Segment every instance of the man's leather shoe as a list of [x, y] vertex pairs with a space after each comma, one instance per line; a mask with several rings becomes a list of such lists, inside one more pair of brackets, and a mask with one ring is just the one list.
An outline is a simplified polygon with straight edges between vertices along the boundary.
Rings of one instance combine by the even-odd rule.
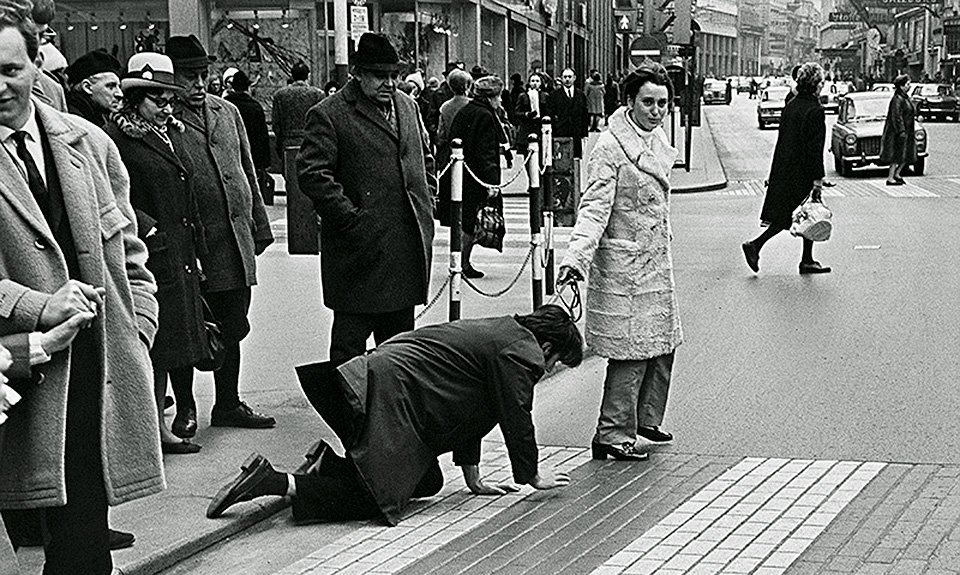
[[656, 443], [667, 443], [673, 440], [672, 434], [662, 431], [657, 426], [649, 427], [640, 426], [637, 430], [638, 435], [649, 441]]
[[109, 548], [112, 550], [117, 550], [132, 547], [134, 544], [136, 539], [133, 533], [126, 532], [110, 529], [109, 532]]
[[220, 517], [226, 509], [236, 503], [250, 500], [266, 493], [260, 493], [257, 489], [264, 480], [275, 473], [269, 461], [260, 454], [252, 453], [241, 466], [241, 473], [232, 481], [220, 489], [211, 501], [206, 511], [206, 516], [210, 519]]
[[749, 268], [756, 274], [759, 270], [759, 251], [752, 242], [744, 242], [742, 245], [742, 249]]
[[236, 407], [226, 410], [218, 410], [215, 407], [211, 413], [211, 426], [216, 427], [227, 427], [250, 428], [261, 429], [274, 427], [277, 421], [272, 417], [257, 413], [248, 406], [244, 402], [240, 402]]
[[605, 460], [608, 455], [616, 460], [627, 461], [646, 461], [649, 457], [649, 453], [638, 450], [633, 443], [626, 442], [620, 445], [610, 445], [593, 442], [592, 445], [592, 459]]
[[191, 454], [198, 453], [201, 449], [201, 445], [193, 443], [187, 440], [184, 440], [179, 442], [169, 442], [161, 441], [161, 450], [163, 454]]
[[813, 261], [811, 262], [801, 262], [799, 266], [799, 272], [801, 275], [814, 274], [822, 274], [831, 272], [831, 268], [823, 266], [818, 262]]
[[197, 416], [195, 407], [183, 408], [178, 409], [177, 413], [172, 423], [171, 428], [172, 433], [178, 437], [185, 439], [195, 437], [197, 430]]

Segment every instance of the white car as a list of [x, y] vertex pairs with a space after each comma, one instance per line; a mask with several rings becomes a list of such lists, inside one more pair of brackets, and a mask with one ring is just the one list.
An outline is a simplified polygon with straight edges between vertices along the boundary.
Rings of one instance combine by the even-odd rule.
[[839, 99], [841, 96], [839, 84], [831, 81], [825, 81], [820, 91], [819, 98], [821, 104], [826, 112], [830, 112], [837, 113], [839, 108]]

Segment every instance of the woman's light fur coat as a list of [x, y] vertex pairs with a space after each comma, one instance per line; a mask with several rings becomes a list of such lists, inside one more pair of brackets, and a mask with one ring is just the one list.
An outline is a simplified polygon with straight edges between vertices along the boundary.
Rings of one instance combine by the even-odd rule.
[[609, 130], [600, 135], [588, 162], [588, 184], [580, 203], [577, 221], [561, 266], [568, 266], [583, 274], [589, 269], [589, 283], [586, 307], [586, 343], [596, 355], [619, 360], [645, 360], [672, 352], [682, 341], [670, 246], [672, 235], [669, 219], [669, 174], [678, 151], [670, 146], [662, 127], [655, 130], [648, 146], [641, 137], [637, 128], [627, 116], [627, 109], [622, 107], [609, 118]]

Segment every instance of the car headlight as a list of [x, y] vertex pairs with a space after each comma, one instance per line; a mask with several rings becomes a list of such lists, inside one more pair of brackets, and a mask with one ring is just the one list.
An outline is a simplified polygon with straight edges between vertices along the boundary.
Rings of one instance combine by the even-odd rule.
[[915, 132], [915, 139], [919, 141], [921, 140], [925, 140], [926, 136], [925, 132], [921, 130]]
[[857, 140], [856, 136], [852, 134], [847, 134], [849, 135], [845, 136], [844, 141], [848, 146], [853, 146], [855, 145]]

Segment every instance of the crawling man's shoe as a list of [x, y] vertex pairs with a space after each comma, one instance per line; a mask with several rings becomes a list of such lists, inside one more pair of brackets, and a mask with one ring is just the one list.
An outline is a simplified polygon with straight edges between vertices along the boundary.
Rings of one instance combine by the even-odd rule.
[[286, 494], [287, 482], [285, 474], [276, 472], [269, 461], [260, 454], [252, 453], [242, 465], [240, 474], [233, 480], [219, 490], [210, 503], [205, 514], [209, 518], [216, 518], [221, 516], [223, 512], [235, 503], [247, 501], [266, 495], [276, 495], [281, 496]]

